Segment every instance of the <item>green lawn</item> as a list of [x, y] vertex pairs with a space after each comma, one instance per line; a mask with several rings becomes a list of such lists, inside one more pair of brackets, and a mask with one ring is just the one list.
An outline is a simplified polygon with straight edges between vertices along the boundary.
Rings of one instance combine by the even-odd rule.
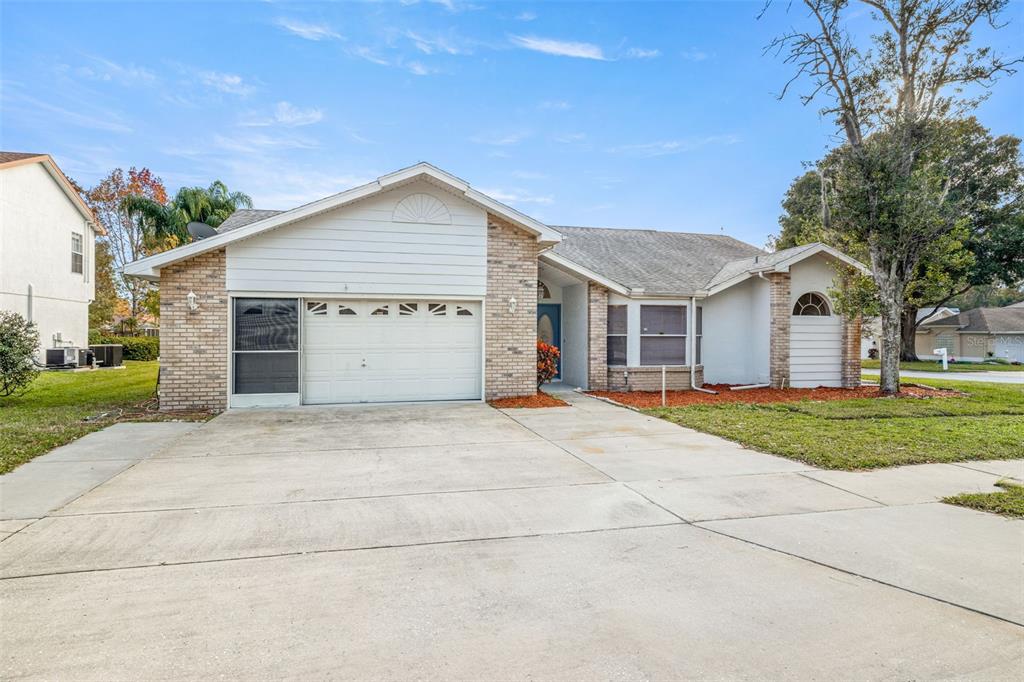
[[960, 506], [967, 507], [1011, 517], [1024, 518], [1024, 486], [1008, 481], [1000, 481], [995, 484], [1004, 490], [990, 493], [967, 493], [945, 498], [943, 502]]
[[98, 370], [90, 372], [43, 372], [26, 392], [14, 397], [0, 398], [0, 474], [8, 472], [27, 461], [56, 447], [111, 424], [120, 419], [141, 420], [168, 419], [168, 415], [147, 411], [143, 405], [155, 399], [158, 362], [126, 362], [125, 370]]
[[[975, 363], [960, 362], [956, 363], [948, 363], [948, 372], [1012, 371], [1024, 372], [1024, 365], [1015, 365], [996, 363]], [[933, 361], [919, 361], [913, 362], [900, 362], [900, 370], [925, 371], [943, 373], [941, 362]], [[880, 360], [864, 359], [861, 364], [863, 369], [880, 369]]]
[[1024, 458], [1024, 386], [928, 379], [917, 383], [956, 389], [967, 394], [963, 397], [915, 399], [863, 399], [819, 402], [811, 401], [765, 404], [722, 404], [650, 409], [645, 412], [685, 426], [721, 436], [761, 451], [772, 453], [830, 469], [866, 469], [918, 463], [994, 459]]

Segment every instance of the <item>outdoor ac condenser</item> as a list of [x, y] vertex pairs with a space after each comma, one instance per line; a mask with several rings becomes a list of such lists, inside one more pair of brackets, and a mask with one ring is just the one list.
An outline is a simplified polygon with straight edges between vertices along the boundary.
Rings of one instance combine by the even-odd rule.
[[47, 366], [77, 366], [79, 362], [79, 348], [55, 348], [47, 349], [45, 358]]

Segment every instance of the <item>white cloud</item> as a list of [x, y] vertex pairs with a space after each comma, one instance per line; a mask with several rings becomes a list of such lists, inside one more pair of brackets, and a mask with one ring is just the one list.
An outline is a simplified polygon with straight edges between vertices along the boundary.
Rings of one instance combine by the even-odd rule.
[[335, 39], [339, 39], [342, 37], [332, 28], [326, 24], [311, 23], [291, 18], [280, 17], [275, 22], [278, 26], [287, 31], [304, 39], [312, 41], [317, 41]]
[[300, 149], [312, 149], [320, 146], [317, 142], [309, 138], [291, 135], [274, 135], [266, 133], [242, 133], [233, 135], [214, 135], [215, 146], [221, 149], [238, 153], [263, 153], [269, 150]]
[[708, 59], [709, 55], [705, 52], [696, 48], [688, 48], [680, 53], [683, 60], [698, 62]]
[[268, 117], [250, 117], [242, 121], [241, 125], [249, 127], [262, 127], [274, 125], [279, 125], [285, 127], [298, 127], [317, 123], [323, 119], [323, 110], [316, 108], [300, 109], [285, 100], [277, 103], [272, 115]]
[[521, 189], [513, 189], [507, 190], [496, 188], [491, 189], [480, 189], [479, 191], [492, 198], [502, 202], [523, 204], [524, 203], [548, 205], [554, 202], [553, 197], [545, 195], [535, 195]]
[[537, 14], [531, 11], [524, 11], [514, 18], [519, 21], [529, 22], [534, 20], [537, 18]]
[[157, 78], [155, 73], [148, 69], [131, 64], [123, 65], [108, 59], [91, 55], [86, 55], [92, 64], [84, 64], [74, 69], [75, 74], [86, 79], [118, 83], [126, 86], [151, 84], [156, 82]]
[[514, 35], [509, 37], [513, 44], [521, 48], [552, 55], [603, 61], [607, 60], [601, 47], [590, 43], [563, 41], [532, 36], [522, 36]]
[[411, 73], [415, 75], [422, 76], [429, 75], [437, 72], [435, 70], [417, 61], [411, 61], [403, 64], [403, 66]]
[[212, 71], [200, 71], [198, 75], [200, 82], [205, 85], [224, 93], [239, 95], [248, 95], [254, 90], [253, 86], [246, 84], [241, 76], [234, 74], [224, 73]]
[[8, 81], [4, 83], [5, 87], [4, 98], [4, 111], [5, 115], [14, 113], [38, 125], [44, 125], [48, 115], [53, 115], [51, 124], [55, 129], [60, 126], [67, 125], [115, 133], [132, 133], [133, 129], [117, 112], [92, 107], [92, 112], [83, 106], [77, 106], [72, 110], [51, 104], [19, 92], [10, 86], [16, 85]]
[[556, 142], [564, 144], [570, 144], [583, 142], [587, 137], [585, 133], [565, 133], [563, 134], [555, 135], [552, 139]]
[[390, 66], [392, 64], [386, 59], [376, 54], [371, 48], [363, 46], [358, 46], [353, 48], [350, 52], [353, 55], [375, 64], [386, 66]]
[[540, 180], [549, 178], [547, 174], [539, 172], [517, 170], [512, 172], [511, 175], [519, 179], [530, 180]]
[[539, 109], [546, 110], [566, 110], [570, 109], [572, 105], [568, 101], [562, 100], [549, 100], [541, 102], [538, 106]]
[[471, 141], [475, 143], [493, 146], [509, 146], [517, 144], [529, 137], [529, 133], [520, 131], [520, 132], [489, 134], [482, 134], [471, 137]]
[[466, 48], [456, 45], [448, 39], [441, 36], [428, 37], [409, 30], [404, 34], [414, 45], [417, 49], [425, 54], [429, 55], [437, 53], [444, 53], [452, 55], [466, 54], [470, 53]]
[[630, 47], [625, 54], [626, 58], [637, 59], [648, 59], [657, 57], [661, 54], [659, 50], [655, 49], [647, 49], [634, 47]]
[[683, 153], [711, 145], [731, 145], [740, 142], [739, 136], [732, 134], [714, 135], [697, 138], [691, 138], [659, 141], [647, 143], [624, 145], [608, 148], [608, 152], [644, 157], [652, 157]]

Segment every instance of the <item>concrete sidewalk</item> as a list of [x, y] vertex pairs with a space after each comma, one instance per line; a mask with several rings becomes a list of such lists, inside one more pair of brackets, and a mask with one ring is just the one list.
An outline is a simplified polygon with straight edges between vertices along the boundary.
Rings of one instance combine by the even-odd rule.
[[[862, 473], [820, 471], [574, 393], [571, 407], [498, 411], [478, 403], [235, 411], [174, 435], [164, 447], [136, 448], [131, 462], [98, 486], [45, 512], [39, 521], [0, 524], [0, 531], [15, 532], [0, 541], [0, 601], [8, 627], [0, 628], [0, 676], [6, 679], [408, 678], [833, 679], [1018, 679], [1024, 652], [1024, 523], [935, 503], [951, 491], [989, 491], [1001, 477], [1024, 475], [1020, 460], [918, 466]], [[86, 457], [58, 453], [49, 467], [85, 462]], [[108, 453], [97, 443], [94, 460]]]
[[[900, 376], [908, 378], [943, 379], [958, 381], [967, 381], [1014, 384], [1024, 384], [1024, 371], [978, 371], [958, 372], [954, 369], [946, 372], [930, 372], [905, 370], [900, 370]], [[880, 370], [873, 369], [862, 369], [863, 375], [880, 376]]]

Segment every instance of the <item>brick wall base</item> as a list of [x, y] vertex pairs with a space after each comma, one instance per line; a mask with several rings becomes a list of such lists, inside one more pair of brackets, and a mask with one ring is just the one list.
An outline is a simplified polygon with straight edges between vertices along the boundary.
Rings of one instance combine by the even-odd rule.
[[[607, 390], [616, 391], [661, 391], [661, 367], [608, 367], [607, 372]], [[666, 387], [670, 390], [690, 390], [690, 368], [686, 367], [666, 368]], [[703, 366], [697, 365], [695, 383], [700, 388], [703, 384]], [[592, 388], [590, 390], [605, 390]]]
[[[159, 396], [160, 410], [224, 410], [227, 406], [228, 357], [228, 299], [225, 282], [225, 250], [213, 251], [161, 269], [160, 281], [160, 375]], [[198, 310], [189, 310], [187, 296], [191, 291], [197, 295]]]
[[[538, 249], [535, 238], [498, 217], [488, 214], [487, 243], [487, 282], [485, 336], [485, 395], [488, 400], [500, 398], [532, 395], [537, 391], [536, 378], [537, 255]], [[511, 312], [509, 302], [513, 297], [517, 303]]]

